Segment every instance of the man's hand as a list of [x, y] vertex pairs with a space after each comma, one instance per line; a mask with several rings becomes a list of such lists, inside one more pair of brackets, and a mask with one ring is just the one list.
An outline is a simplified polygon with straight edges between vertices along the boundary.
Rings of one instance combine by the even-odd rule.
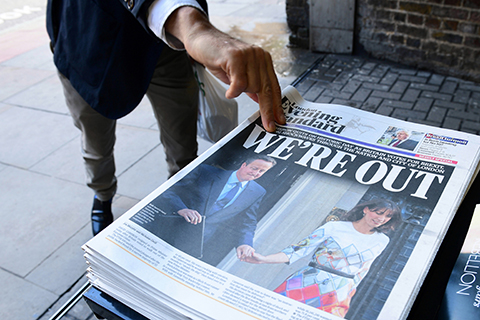
[[241, 245], [236, 248], [237, 256], [238, 259], [242, 261], [244, 261], [249, 257], [250, 257], [255, 253], [255, 249], [248, 245], [244, 244], [245, 245]]
[[201, 222], [202, 221], [202, 217], [196, 210], [192, 210], [187, 208], [183, 209], [182, 209], [177, 212], [180, 216], [184, 217], [185, 220], [190, 223], [195, 225]]
[[243, 91], [259, 105], [262, 122], [266, 130], [271, 132], [275, 131], [275, 121], [280, 124], [285, 124], [285, 117], [281, 105], [281, 90], [274, 69], [271, 56], [268, 52], [256, 46], [245, 43], [226, 34], [213, 27], [203, 13], [194, 8], [186, 6], [178, 9], [171, 14], [165, 25], [166, 31], [181, 41], [192, 58], [204, 65], [218, 78], [230, 86], [226, 93], [226, 97], [230, 99], [239, 96]]

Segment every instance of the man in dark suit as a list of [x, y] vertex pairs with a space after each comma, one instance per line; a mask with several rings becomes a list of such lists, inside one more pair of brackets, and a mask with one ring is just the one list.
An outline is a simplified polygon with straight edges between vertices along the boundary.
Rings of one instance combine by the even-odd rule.
[[395, 137], [389, 144], [389, 146], [395, 147], [401, 149], [413, 151], [418, 143], [418, 141], [411, 140], [409, 139], [410, 135], [411, 134], [407, 131], [402, 129], [398, 131], [397, 130]]
[[152, 104], [160, 130], [161, 142], [164, 147], [170, 176], [175, 173], [195, 158], [197, 153], [196, 126], [198, 88], [192, 73], [189, 57], [203, 64], [219, 79], [230, 85], [226, 98], [233, 98], [244, 92], [259, 103], [264, 127], [271, 132], [275, 129], [274, 121], [284, 123], [280, 92], [270, 55], [262, 49], [242, 42], [221, 32], [210, 24], [206, 15], [206, 0], [48, 0], [47, 11], [47, 27], [55, 62], [64, 91], [67, 104], [75, 124], [82, 132], [82, 151], [87, 174], [87, 185], [94, 190], [95, 196], [92, 211], [92, 229], [94, 236], [112, 222], [111, 201], [117, 189], [113, 154], [116, 120], [132, 111], [146, 94]]
[[[187, 223], [198, 224], [205, 218], [205, 225], [203, 237], [203, 255], [202, 260], [212, 265], [217, 265], [232, 248], [236, 248], [237, 258], [253, 255], [253, 239], [257, 223], [257, 210], [266, 192], [264, 188], [254, 181], [259, 178], [276, 164], [275, 159], [262, 155], [248, 159], [242, 164], [238, 170], [228, 171], [205, 164], [199, 166], [190, 173], [167, 190], [156, 200], [151, 202], [169, 213], [177, 214], [183, 217]], [[184, 241], [191, 241], [189, 238]]]

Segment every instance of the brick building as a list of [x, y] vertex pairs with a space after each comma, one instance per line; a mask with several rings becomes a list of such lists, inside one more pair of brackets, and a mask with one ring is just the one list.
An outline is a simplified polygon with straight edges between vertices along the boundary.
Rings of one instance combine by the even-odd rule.
[[[480, 81], [480, 0], [355, 0], [355, 5], [353, 39], [353, 53], [367, 55], [396, 62], [418, 68], [475, 81]], [[313, 4], [324, 7], [330, 0], [286, 0], [287, 20], [292, 33], [290, 40], [291, 44], [305, 48], [312, 47], [311, 26], [315, 19], [311, 14]], [[348, 11], [347, 5], [348, 1], [334, 3], [345, 6], [344, 12]]]

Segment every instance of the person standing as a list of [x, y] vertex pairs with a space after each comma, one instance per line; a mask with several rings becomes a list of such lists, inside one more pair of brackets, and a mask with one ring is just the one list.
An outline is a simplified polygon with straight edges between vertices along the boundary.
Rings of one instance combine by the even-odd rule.
[[361, 203], [345, 214], [344, 221], [329, 221], [315, 230], [307, 237], [277, 253], [265, 256], [255, 252], [241, 260], [256, 264], [272, 264], [285, 263], [290, 264], [304, 257], [311, 256], [309, 263], [290, 276], [273, 291], [282, 295], [343, 318], [349, 310], [351, 300], [358, 286], [367, 274], [372, 264], [388, 245], [390, 238], [384, 233], [394, 229], [401, 221], [401, 212], [397, 205], [389, 200], [379, 199], [374, 199], [367, 202]]
[[[202, 164], [197, 167], [190, 173], [167, 190], [157, 199], [151, 202], [155, 205], [168, 212], [182, 216], [187, 223], [198, 224], [205, 218], [205, 225], [203, 235], [203, 256], [199, 259], [214, 266], [218, 264], [232, 248], [235, 248], [238, 259], [252, 255], [254, 251], [253, 244], [254, 235], [257, 224], [257, 210], [266, 192], [264, 188], [254, 181], [262, 176], [276, 164], [275, 160], [269, 156], [258, 155], [245, 160], [237, 170], [224, 170], [210, 165]], [[185, 241], [197, 241], [195, 240], [185, 239]]]
[[285, 123], [281, 106], [281, 91], [274, 70], [270, 54], [262, 49], [233, 38], [215, 28], [208, 20], [206, 0], [148, 0], [48, 0], [46, 22], [55, 64], [63, 87], [66, 101], [75, 125], [82, 133], [82, 151], [87, 174], [87, 184], [95, 193], [91, 217], [93, 235], [97, 234], [112, 222], [111, 202], [117, 188], [113, 150], [115, 142], [115, 132], [116, 120], [130, 113], [139, 103], [146, 94], [152, 105], [160, 130], [160, 138], [165, 150], [170, 177], [197, 156], [196, 127], [198, 88], [191, 69], [190, 58], [206, 66], [217, 78], [230, 85], [225, 97], [233, 98], [244, 92], [258, 102], [263, 124], [268, 131], [275, 131], [275, 123]]

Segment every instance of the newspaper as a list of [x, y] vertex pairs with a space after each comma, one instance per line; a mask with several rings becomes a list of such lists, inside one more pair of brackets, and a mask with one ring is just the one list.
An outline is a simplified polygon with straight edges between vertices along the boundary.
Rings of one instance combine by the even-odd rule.
[[[407, 122], [344, 106], [306, 102], [292, 86], [283, 90], [283, 104], [287, 125], [279, 125], [275, 133], [265, 132], [257, 112], [184, 169], [166, 182], [94, 238], [83, 246], [88, 264], [88, 277], [93, 285], [150, 319], [267, 319], [336, 319], [340, 318], [405, 319], [460, 202], [476, 174], [479, 158], [480, 136]], [[228, 202], [216, 212], [213, 208], [228, 197]]]
[[478, 270], [480, 267], [480, 205], [477, 205], [473, 214], [473, 216], [461, 250], [458, 256], [450, 277], [440, 309], [439, 319], [480, 319], [480, 280], [478, 277]]

